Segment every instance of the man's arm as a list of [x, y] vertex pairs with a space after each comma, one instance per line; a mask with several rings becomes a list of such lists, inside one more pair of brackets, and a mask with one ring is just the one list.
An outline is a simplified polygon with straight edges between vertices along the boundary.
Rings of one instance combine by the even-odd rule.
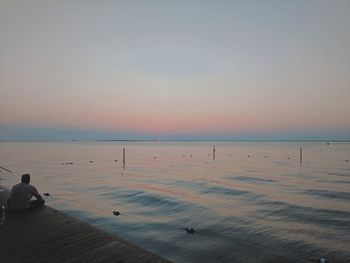
[[37, 190], [33, 185], [33, 193], [32, 191], [33, 196], [34, 196], [39, 200], [44, 200], [40, 194], [39, 194]]
[[39, 200], [43, 200], [42, 196], [38, 193], [34, 193], [36, 194], [32, 194]]

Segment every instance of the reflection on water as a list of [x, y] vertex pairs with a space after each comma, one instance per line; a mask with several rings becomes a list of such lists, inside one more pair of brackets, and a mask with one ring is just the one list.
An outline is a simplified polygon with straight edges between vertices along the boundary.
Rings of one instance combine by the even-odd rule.
[[[216, 142], [215, 161], [212, 157], [213, 143], [205, 142], [43, 142], [0, 142], [0, 165], [14, 171], [14, 175], [0, 171], [1, 184], [8, 187], [17, 182], [21, 174], [28, 172], [32, 174], [32, 182], [43, 193], [48, 191], [52, 195], [46, 198], [48, 205], [64, 211], [108, 232], [119, 236], [176, 262], [305, 262], [322, 257], [328, 258], [333, 262], [350, 262], [350, 163], [344, 161], [350, 158], [350, 143], [303, 143], [303, 166], [299, 162], [299, 143], [266, 143]], [[198, 232], [188, 235], [184, 229], [188, 226], [194, 227]], [[126, 147], [126, 168], [122, 164], [122, 148]], [[111, 211], [121, 211], [121, 216], [114, 216]]]

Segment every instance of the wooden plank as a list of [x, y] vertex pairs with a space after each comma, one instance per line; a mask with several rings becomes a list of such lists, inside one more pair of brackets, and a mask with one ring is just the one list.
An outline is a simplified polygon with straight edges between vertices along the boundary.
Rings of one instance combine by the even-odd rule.
[[[44, 207], [40, 209], [8, 215], [4, 224], [0, 226], [0, 251], [1, 261], [8, 262], [97, 262], [143, 262], [157, 262], [161, 263], [169, 261], [119, 238], [106, 233], [70, 216], [49, 207]], [[7, 201], [8, 196], [8, 191], [2, 191], [0, 194], [0, 204]]]

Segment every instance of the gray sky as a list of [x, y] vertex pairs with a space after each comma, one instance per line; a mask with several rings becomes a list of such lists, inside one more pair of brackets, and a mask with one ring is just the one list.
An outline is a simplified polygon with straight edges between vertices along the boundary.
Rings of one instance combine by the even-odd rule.
[[[350, 1], [126, 1], [0, 1], [0, 127], [43, 128], [42, 132], [54, 133], [54, 129], [94, 131], [127, 135], [136, 134], [154, 137], [208, 135], [220, 138], [224, 135], [311, 133], [315, 131], [330, 137], [350, 137], [350, 15]], [[0, 128], [0, 137], [9, 134]]]

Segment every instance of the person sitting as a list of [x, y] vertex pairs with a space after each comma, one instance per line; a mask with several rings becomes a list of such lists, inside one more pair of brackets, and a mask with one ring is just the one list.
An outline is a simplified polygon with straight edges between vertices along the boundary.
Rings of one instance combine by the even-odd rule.
[[[14, 185], [12, 188], [9, 200], [8, 201], [8, 209], [13, 212], [20, 211], [31, 209], [39, 208], [43, 206], [45, 202], [41, 195], [39, 194], [37, 190], [34, 186], [29, 184], [30, 180], [30, 175], [28, 174], [23, 174], [21, 178], [21, 183]], [[38, 199], [36, 200], [31, 200], [34, 195]]]

